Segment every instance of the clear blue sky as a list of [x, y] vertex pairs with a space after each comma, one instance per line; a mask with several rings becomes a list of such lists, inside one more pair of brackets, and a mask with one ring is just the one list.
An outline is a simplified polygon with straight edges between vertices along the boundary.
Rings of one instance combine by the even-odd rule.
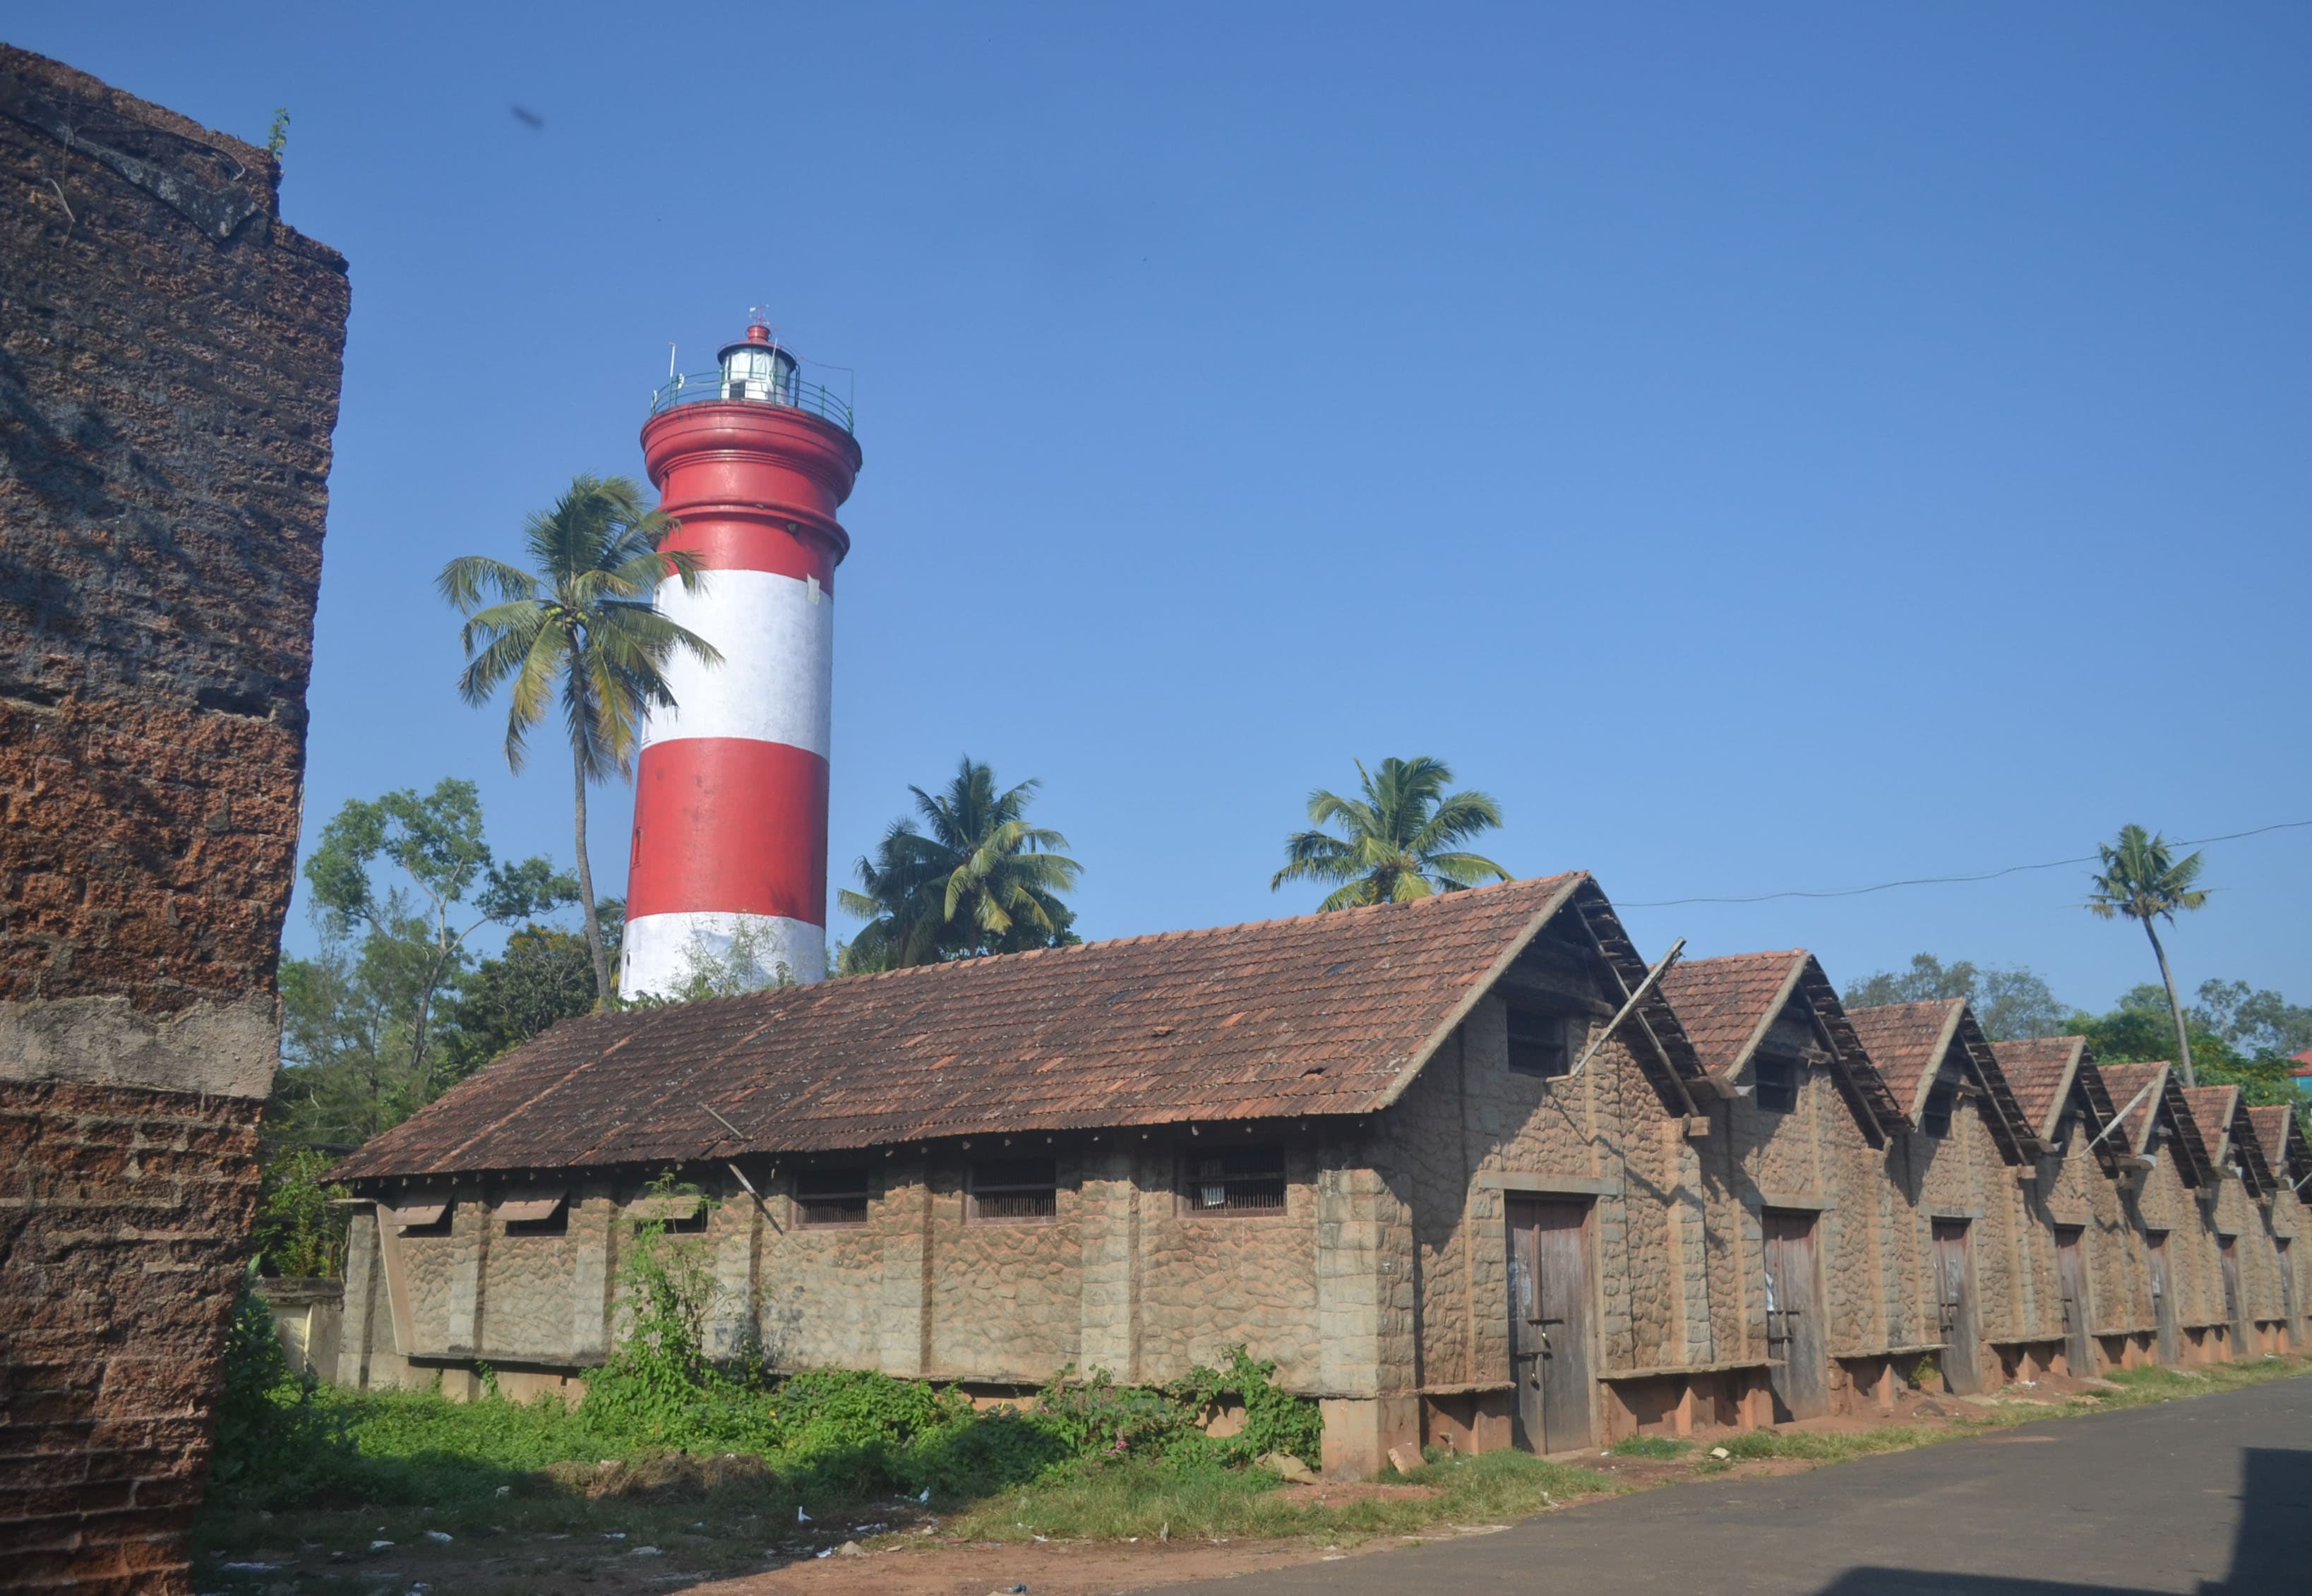
[[[351, 258], [354, 298], [312, 690], [308, 833], [347, 797], [460, 774], [482, 782], [500, 851], [569, 853], [567, 784], [555, 760], [509, 777], [495, 717], [459, 705], [454, 628], [430, 581], [453, 554], [512, 551], [521, 519], [582, 469], [640, 472], [636, 431], [673, 339], [697, 367], [760, 300], [806, 355], [857, 368], [862, 473], [837, 639], [833, 855], [838, 872], [963, 750], [1047, 786], [1038, 810], [1085, 861], [1081, 929], [1100, 937], [1302, 911], [1315, 898], [1265, 886], [1309, 787], [1353, 782], [1352, 757], [1435, 752], [1508, 812], [1495, 853], [1520, 874], [1587, 866], [1623, 901], [1854, 884], [2077, 855], [2129, 820], [2191, 837], [2312, 816], [2305, 646], [2312, 476], [2312, 9], [2299, 4], [1825, 6], [122, 6], [10, 4], [0, 34], [248, 138], [289, 106], [285, 216]], [[2098, 1007], [2151, 970], [2140, 934], [2089, 918], [2080, 869], [1843, 900], [1632, 910], [1649, 951], [1684, 934], [1696, 953], [1808, 944], [1842, 983], [1919, 951], [2036, 967], [2066, 1000]], [[2171, 939], [2183, 979], [2236, 975], [2307, 1000], [2312, 829], [2211, 848], [2216, 901]], [[628, 798], [598, 796], [594, 860], [619, 888]]]

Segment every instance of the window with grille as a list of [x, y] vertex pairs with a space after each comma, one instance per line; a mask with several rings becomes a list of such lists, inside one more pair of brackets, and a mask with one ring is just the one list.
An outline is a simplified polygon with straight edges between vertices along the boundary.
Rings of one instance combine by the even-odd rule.
[[1512, 1007], [1508, 1010], [1507, 1063], [1511, 1072], [1546, 1079], [1567, 1075], [1572, 1065], [1564, 1016], [1539, 1010]]
[[1285, 1207], [1285, 1182], [1282, 1148], [1274, 1145], [1191, 1153], [1184, 1160], [1183, 1204], [1188, 1213], [1204, 1216], [1283, 1213]]
[[802, 1171], [796, 1176], [794, 1198], [798, 1223], [803, 1227], [859, 1225], [866, 1223], [870, 1190], [868, 1172], [863, 1167], [839, 1167]]
[[1939, 1081], [1931, 1087], [1922, 1112], [1922, 1130], [1927, 1136], [1946, 1137], [1949, 1133], [1957, 1094], [1956, 1083]]
[[1048, 1159], [979, 1161], [971, 1165], [968, 1177], [968, 1217], [973, 1223], [1029, 1222], [1052, 1219], [1056, 1214], [1056, 1176], [1055, 1161]]
[[1788, 1055], [1760, 1053], [1754, 1063], [1755, 1100], [1760, 1109], [1780, 1113], [1793, 1111], [1797, 1106], [1803, 1064], [1799, 1058]]

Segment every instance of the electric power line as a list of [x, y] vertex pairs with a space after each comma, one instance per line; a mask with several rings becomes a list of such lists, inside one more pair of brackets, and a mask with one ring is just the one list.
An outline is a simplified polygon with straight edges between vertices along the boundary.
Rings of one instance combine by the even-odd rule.
[[[2054, 861], [2015, 865], [1979, 873], [1906, 879], [1855, 888], [1829, 890], [1785, 890], [1745, 897], [1699, 897], [1652, 901], [1623, 901], [1619, 907], [1634, 908], [1697, 905], [1740, 905], [1787, 899], [1825, 899], [1866, 895], [1898, 888], [1922, 885], [1978, 882], [2019, 873], [2101, 862], [2098, 855]], [[2178, 839], [2174, 846], [2185, 848], [2246, 837], [2282, 829], [2312, 827], [2312, 820], [2272, 824], [2236, 833], [2195, 839]]]

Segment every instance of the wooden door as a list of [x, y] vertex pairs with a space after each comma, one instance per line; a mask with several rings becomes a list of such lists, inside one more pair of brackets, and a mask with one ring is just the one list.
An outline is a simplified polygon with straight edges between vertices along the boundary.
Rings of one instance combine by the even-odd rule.
[[1588, 1206], [1581, 1203], [1512, 1198], [1507, 1206], [1511, 1362], [1518, 1399], [1516, 1443], [1535, 1451], [1555, 1452], [1592, 1445], [1594, 1387], [1590, 1328], [1592, 1292], [1587, 1239]]
[[2178, 1360], [2177, 1329], [2172, 1293], [2167, 1232], [2147, 1233], [2147, 1246], [2150, 1287], [2158, 1339], [2158, 1356], [2162, 1364], [2174, 1365]]
[[2084, 1258], [2083, 1232], [2080, 1227], [2059, 1227], [2055, 1232], [2058, 1273], [2068, 1370], [2073, 1377], [2090, 1377], [2096, 1371], [2089, 1314], [2088, 1285]]
[[1938, 1361], [1951, 1390], [1961, 1395], [1980, 1390], [1979, 1344], [1974, 1300], [1970, 1226], [1966, 1220], [1936, 1219], [1931, 1223], [1939, 1337], [1945, 1345]]
[[2283, 1326], [2280, 1351], [2293, 1354], [2299, 1337], [2297, 1319], [2295, 1268], [2290, 1238], [2276, 1238], [2274, 1243]]
[[2231, 1346], [2230, 1355], [2236, 1358], [2246, 1357], [2253, 1353], [2252, 1339], [2245, 1318], [2236, 1237], [2220, 1235], [2218, 1243], [2226, 1319], [2229, 1325]]
[[1769, 1371], [1777, 1423], [1817, 1416], [1828, 1410], [1826, 1344], [1816, 1232], [1817, 1216], [1810, 1213], [1767, 1210], [1762, 1215], [1768, 1355], [1778, 1364]]

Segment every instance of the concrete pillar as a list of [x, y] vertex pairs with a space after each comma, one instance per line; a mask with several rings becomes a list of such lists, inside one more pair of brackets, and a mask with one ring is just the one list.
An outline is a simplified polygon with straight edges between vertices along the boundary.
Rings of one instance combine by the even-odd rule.
[[478, 1189], [459, 1191], [451, 1211], [453, 1256], [450, 1261], [445, 1352], [459, 1355], [479, 1355], [486, 1303], [485, 1286], [489, 1236], [495, 1219]]
[[1327, 1398], [1319, 1400], [1323, 1427], [1321, 1470], [1327, 1478], [1348, 1480], [1369, 1478], [1381, 1471], [1393, 1447], [1406, 1456], [1418, 1456], [1420, 1445], [1420, 1397], [1411, 1394], [1369, 1399]]
[[932, 1197], [925, 1162], [894, 1161], [887, 1178], [881, 1214], [874, 1215], [880, 1242], [877, 1326], [881, 1371], [900, 1377], [921, 1377], [927, 1370], [928, 1272], [931, 1259]]
[[757, 1342], [755, 1308], [758, 1287], [758, 1263], [762, 1210], [755, 1199], [741, 1192], [731, 1195], [711, 1216], [709, 1239], [716, 1295], [705, 1337], [707, 1355], [717, 1359], [737, 1359]]
[[1094, 1146], [1084, 1160], [1078, 1199], [1082, 1244], [1079, 1367], [1083, 1372], [1104, 1368], [1119, 1381], [1131, 1384], [1139, 1379], [1138, 1318], [1139, 1195], [1132, 1151], [1128, 1146]]
[[569, 1198], [565, 1234], [573, 1257], [570, 1345], [575, 1360], [592, 1363], [608, 1355], [611, 1344], [610, 1325], [620, 1211], [614, 1199], [600, 1194], [584, 1197], [574, 1191]]

